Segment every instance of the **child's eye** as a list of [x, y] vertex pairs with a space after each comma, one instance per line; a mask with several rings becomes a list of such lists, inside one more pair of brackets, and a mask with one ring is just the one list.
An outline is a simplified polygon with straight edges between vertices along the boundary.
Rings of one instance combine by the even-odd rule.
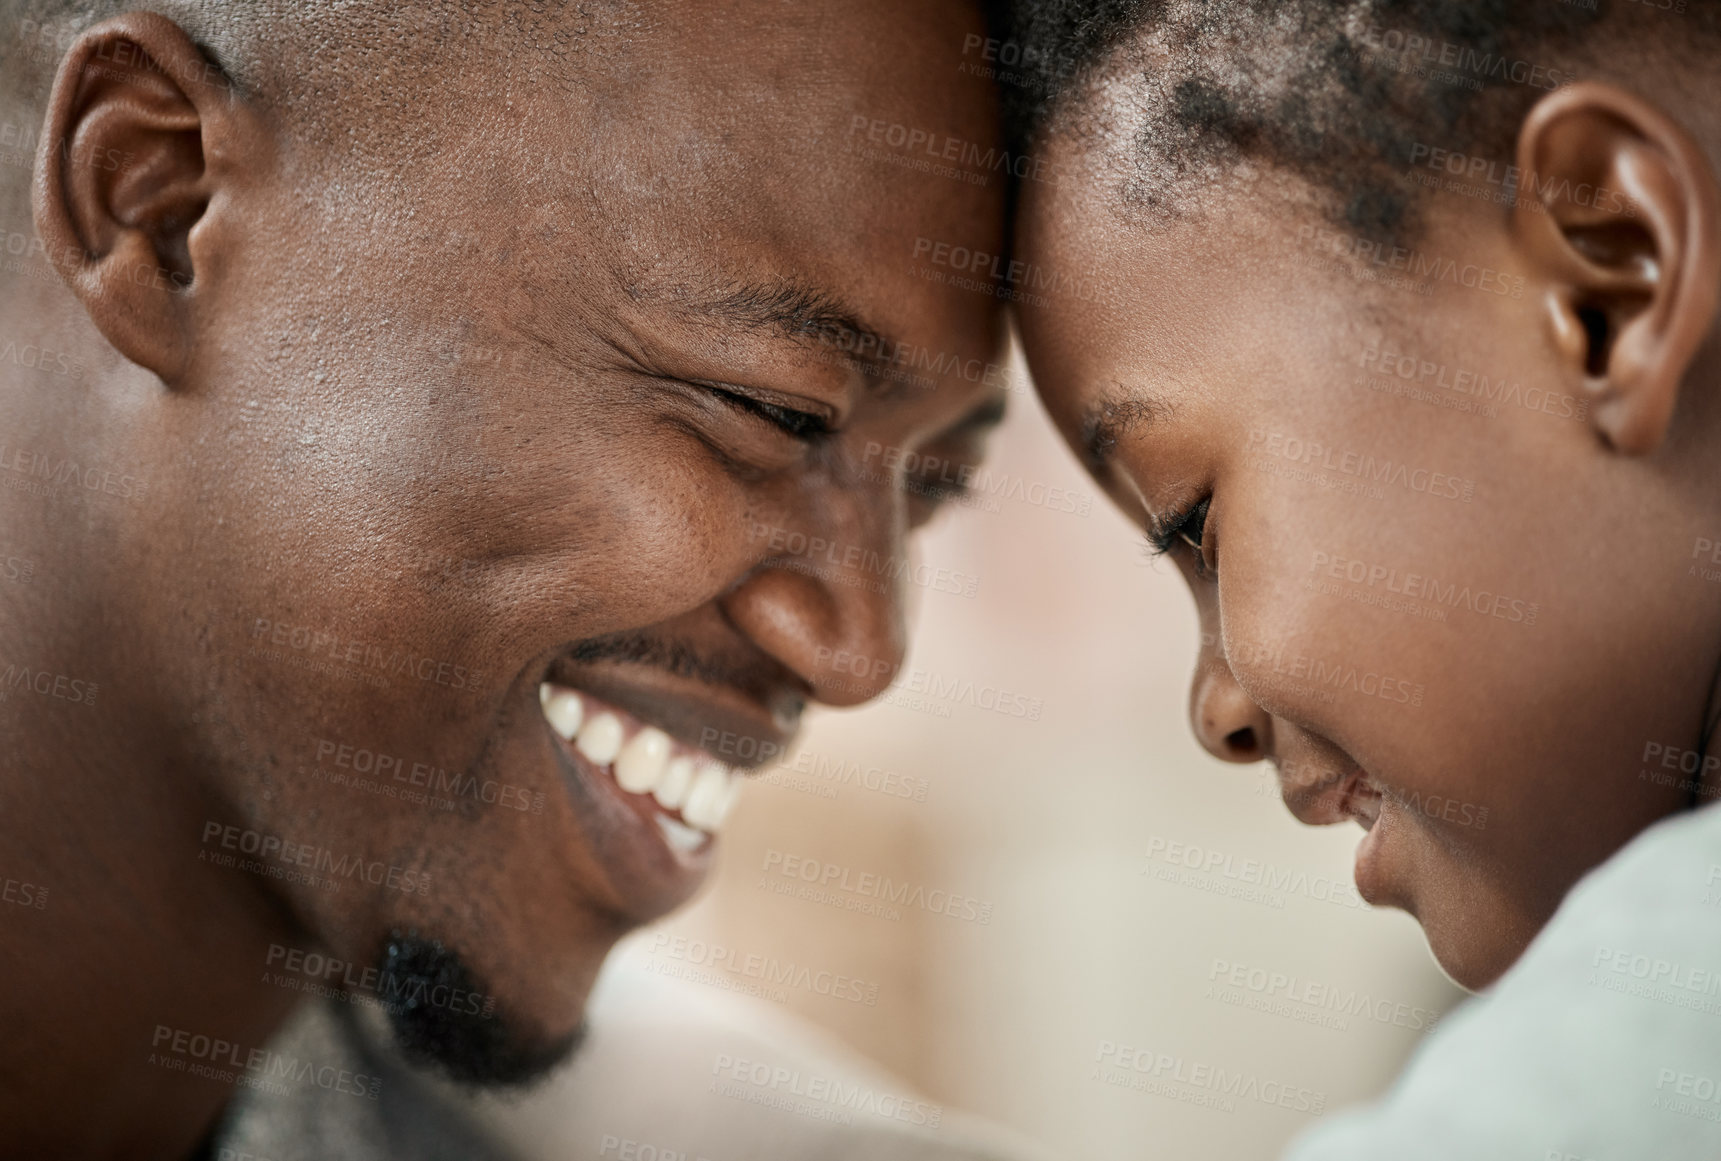
[[1209, 495], [1183, 511], [1170, 513], [1157, 521], [1146, 536], [1154, 556], [1164, 555], [1172, 551], [1180, 540], [1194, 551], [1194, 562], [1197, 576], [1208, 577], [1204, 544], [1205, 525], [1211, 502]]
[[1199, 553], [1203, 550], [1203, 539], [1206, 521], [1211, 501], [1211, 497], [1203, 499], [1197, 504], [1190, 508], [1179, 524], [1175, 526], [1174, 533], [1192, 547]]

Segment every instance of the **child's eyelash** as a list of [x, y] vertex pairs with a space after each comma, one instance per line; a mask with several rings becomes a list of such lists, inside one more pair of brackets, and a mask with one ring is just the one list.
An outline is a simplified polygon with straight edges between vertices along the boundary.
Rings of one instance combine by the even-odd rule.
[[1199, 501], [1158, 518], [1145, 535], [1152, 556], [1162, 556], [1170, 552], [1181, 540], [1200, 552], [1210, 497], [1204, 497]]

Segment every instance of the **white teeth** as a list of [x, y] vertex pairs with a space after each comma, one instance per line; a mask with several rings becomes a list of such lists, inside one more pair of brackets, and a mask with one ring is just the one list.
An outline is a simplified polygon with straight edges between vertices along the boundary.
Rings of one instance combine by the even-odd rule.
[[692, 825], [706, 831], [714, 831], [720, 825], [724, 799], [727, 793], [729, 774], [726, 768], [716, 763], [706, 763], [699, 771], [682, 809], [682, 817]]
[[614, 776], [621, 789], [631, 794], [643, 794], [653, 790], [664, 775], [669, 759], [671, 744], [669, 736], [655, 727], [645, 727], [623, 746], [615, 761]]
[[624, 730], [621, 721], [614, 715], [606, 712], [599, 714], [583, 724], [579, 729], [575, 744], [580, 753], [595, 764], [607, 765], [613, 761], [621, 750]]
[[691, 852], [698, 849], [708, 841], [709, 836], [704, 832], [685, 825], [667, 816], [659, 814], [655, 816], [661, 833], [672, 849], [683, 852]]
[[695, 764], [691, 758], [680, 756], [669, 761], [662, 777], [653, 790], [654, 799], [665, 809], [674, 810], [683, 806], [694, 780]]
[[608, 767], [620, 790], [635, 795], [651, 794], [664, 811], [681, 811], [682, 821], [660, 814], [654, 815], [668, 846], [683, 854], [701, 848], [726, 820], [739, 796], [742, 779], [720, 762], [674, 754], [675, 744], [665, 731], [646, 725], [629, 739], [622, 721], [616, 714], [595, 709], [589, 716], [584, 699], [574, 691], [546, 682], [539, 685], [542, 713], [558, 735], [574, 744], [575, 749], [595, 766]]
[[544, 715], [558, 735], [567, 740], [572, 740], [580, 730], [584, 716], [583, 703], [578, 695], [564, 689], [555, 689], [547, 684], [540, 686], [540, 694]]

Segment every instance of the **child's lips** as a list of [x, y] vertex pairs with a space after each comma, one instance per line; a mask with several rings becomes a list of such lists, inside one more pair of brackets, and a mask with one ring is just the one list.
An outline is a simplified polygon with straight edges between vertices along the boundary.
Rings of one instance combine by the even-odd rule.
[[1383, 825], [1383, 808], [1386, 804], [1385, 795], [1360, 771], [1347, 793], [1342, 806], [1343, 812], [1355, 819], [1366, 831], [1356, 849], [1353, 866], [1353, 880], [1362, 899], [1372, 905], [1384, 905], [1393, 895], [1391, 877], [1387, 868], [1385, 849], [1388, 837], [1396, 828], [1391, 825]]
[[1353, 876], [1359, 895], [1368, 903], [1378, 905], [1389, 897], [1390, 886], [1382, 851], [1391, 825], [1380, 826], [1386, 796], [1380, 785], [1349, 756], [1339, 756], [1339, 761], [1280, 760], [1276, 755], [1273, 760], [1280, 778], [1282, 797], [1293, 815], [1307, 825], [1330, 825], [1353, 819], [1366, 831], [1356, 850]]
[[1339, 808], [1340, 812], [1353, 818], [1367, 831], [1372, 832], [1380, 813], [1382, 797], [1381, 791], [1372, 784], [1366, 775], [1359, 769], [1351, 775], [1344, 786]]
[[1387, 797], [1381, 786], [1357, 763], [1346, 756], [1333, 763], [1301, 761], [1274, 762], [1279, 769], [1282, 798], [1295, 817], [1308, 825], [1330, 825], [1353, 819], [1366, 831], [1356, 850], [1354, 876], [1359, 895], [1372, 904], [1385, 898], [1388, 886], [1381, 850], [1392, 827], [1379, 825]]
[[1382, 836], [1386, 828], [1370, 827], [1355, 851], [1353, 870], [1353, 879], [1360, 897], [1366, 902], [1377, 906], [1385, 897], [1385, 885], [1381, 863]]

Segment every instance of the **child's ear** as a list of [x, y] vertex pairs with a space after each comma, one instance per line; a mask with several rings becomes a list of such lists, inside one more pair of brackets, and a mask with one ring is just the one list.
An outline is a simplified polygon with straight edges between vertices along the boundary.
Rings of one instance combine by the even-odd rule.
[[1647, 454], [1659, 446], [1670, 423], [1684, 375], [1713, 322], [1721, 279], [1721, 244], [1717, 237], [1721, 194], [1704, 152], [1680, 126], [1643, 99], [1610, 85], [1584, 82], [1560, 89], [1540, 100], [1525, 120], [1518, 143], [1519, 188], [1511, 231], [1538, 275], [1566, 375], [1592, 400], [1592, 426], [1612, 447], [1629, 454]]
[[207, 304], [215, 247], [208, 228], [210, 205], [244, 167], [241, 145], [255, 135], [228, 82], [176, 24], [154, 13], [134, 12], [98, 24], [81, 35], [63, 59], [53, 85], [37, 159], [33, 204], [36, 229], [50, 258], [95, 325], [120, 353], [175, 386], [190, 362], [198, 337], [197, 312]]

